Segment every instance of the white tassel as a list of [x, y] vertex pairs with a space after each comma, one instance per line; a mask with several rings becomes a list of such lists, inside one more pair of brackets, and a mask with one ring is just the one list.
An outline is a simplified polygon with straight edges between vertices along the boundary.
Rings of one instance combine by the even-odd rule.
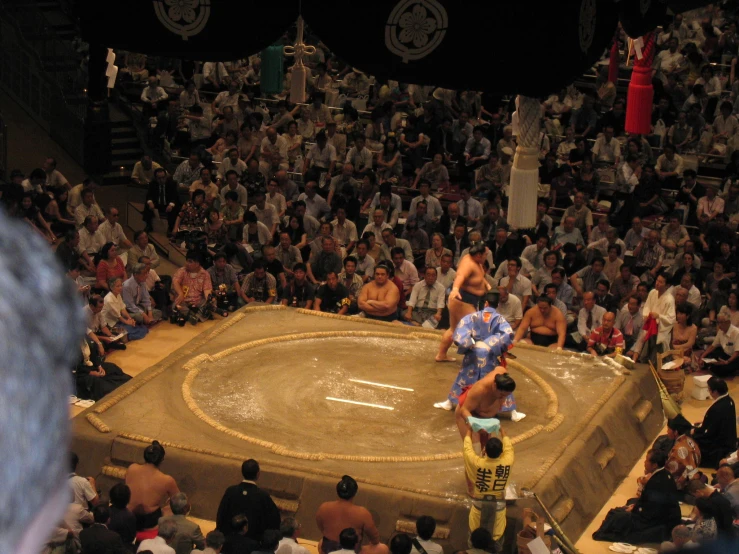
[[539, 168], [538, 155], [538, 139], [540, 130], [541, 108], [539, 101], [535, 99], [522, 96], [518, 96], [516, 100], [517, 138], [518, 143], [511, 173], [509, 191], [508, 222], [511, 227], [517, 229], [525, 229], [535, 227], [536, 223], [536, 211], [538, 199]]
[[294, 66], [291, 73], [290, 102], [295, 104], [298, 103], [305, 103], [306, 99], [306, 84], [307, 76], [306, 67], [302, 66]]

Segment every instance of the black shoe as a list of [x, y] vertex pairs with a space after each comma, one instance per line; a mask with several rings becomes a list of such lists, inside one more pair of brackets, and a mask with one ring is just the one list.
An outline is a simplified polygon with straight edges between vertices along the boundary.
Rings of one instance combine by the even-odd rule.
[[126, 344], [116, 341], [117, 342], [113, 342], [109, 345], [111, 349], [118, 350], [126, 350]]

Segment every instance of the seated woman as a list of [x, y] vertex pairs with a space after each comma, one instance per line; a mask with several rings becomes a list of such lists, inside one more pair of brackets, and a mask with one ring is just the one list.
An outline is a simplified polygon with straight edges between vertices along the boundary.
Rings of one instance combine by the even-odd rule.
[[104, 245], [100, 252], [100, 259], [97, 266], [96, 273], [96, 283], [95, 287], [102, 290], [110, 291], [108, 283], [112, 278], [119, 278], [125, 280], [127, 276], [124, 263], [118, 254], [118, 249], [114, 243], [110, 242]]
[[54, 198], [46, 205], [44, 212], [45, 219], [49, 223], [52, 230], [57, 236], [63, 235], [68, 231], [76, 229], [76, 225], [74, 217], [70, 217], [67, 210], [68, 190], [63, 187], [55, 187], [49, 190], [53, 193]]
[[697, 498], [695, 508], [697, 515], [691, 536], [691, 540], [696, 543], [701, 544], [712, 542], [716, 539], [718, 534], [717, 523], [715, 517], [715, 508], [713, 503], [707, 498]]
[[203, 227], [205, 222], [208, 209], [208, 206], [205, 201], [206, 194], [204, 190], [197, 190], [193, 191], [191, 201], [187, 202], [182, 208], [175, 222], [173, 230], [173, 234], [177, 234], [181, 227], [191, 228], [192, 227]]
[[207, 243], [209, 246], [209, 252], [211, 256], [215, 256], [215, 253], [223, 248], [228, 240], [228, 231], [223, 219], [222, 219], [219, 211], [215, 208], [208, 209], [207, 220], [204, 230], [207, 236]]
[[664, 453], [652, 449], [648, 452], [644, 463], [646, 474], [651, 474], [638, 498], [628, 502], [627, 506], [611, 509], [598, 530], [591, 537], [598, 541], [616, 541], [637, 544], [651, 542], [660, 542], [668, 537], [671, 530], [681, 521], [681, 516], [677, 490], [674, 479], [670, 473], [664, 469], [667, 457]]
[[228, 130], [223, 137], [218, 139], [213, 146], [206, 150], [213, 155], [214, 161], [219, 162], [223, 161], [226, 153], [233, 148], [238, 149], [237, 145], [238, 139], [238, 133], [234, 130]]
[[22, 198], [18, 211], [18, 216], [23, 219], [44, 237], [49, 243], [54, 244], [56, 241], [56, 237], [48, 223], [44, 218], [40, 210], [34, 203], [32, 193], [25, 193]]
[[687, 370], [692, 371], [695, 369], [692, 360], [693, 348], [695, 344], [698, 330], [697, 326], [692, 323], [693, 306], [686, 302], [676, 306], [676, 323], [673, 327], [672, 332], [672, 349], [683, 349], [683, 356], [682, 367]]
[[128, 341], [143, 339], [148, 333], [148, 328], [144, 325], [137, 325], [125, 308], [125, 304], [121, 296], [123, 285], [123, 280], [118, 277], [110, 279], [108, 283], [108, 287], [110, 291], [104, 298], [104, 304], [102, 312], [103, 320], [108, 327], [118, 329], [127, 333]]
[[82, 360], [78, 365], [75, 373], [77, 397], [97, 401], [117, 388], [129, 381], [132, 377], [124, 373], [120, 367], [115, 364], [103, 361], [97, 348], [91, 348], [86, 339], [82, 341]]

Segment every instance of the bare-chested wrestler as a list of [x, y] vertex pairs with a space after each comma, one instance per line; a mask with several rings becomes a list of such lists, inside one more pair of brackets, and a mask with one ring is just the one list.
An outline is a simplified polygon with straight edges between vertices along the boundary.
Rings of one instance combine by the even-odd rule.
[[[506, 367], [498, 366], [490, 373], [474, 384], [461, 395], [455, 413], [456, 421], [462, 438], [466, 437], [469, 427], [468, 419], [470, 416], [484, 419], [493, 418], [499, 414], [503, 402], [516, 388], [515, 382], [507, 373]], [[487, 433], [481, 432], [473, 434], [473, 443], [479, 441], [483, 446], [487, 441]]]
[[165, 450], [157, 440], [144, 450], [144, 464], [131, 464], [126, 473], [125, 482], [130, 489], [131, 495], [128, 507], [136, 517], [137, 531], [156, 528], [159, 520], [162, 515], [162, 505], [167, 511], [170, 498], [180, 492], [174, 478], [160, 471], [159, 466], [165, 457]]
[[[513, 343], [514, 345], [521, 340], [539, 346], [549, 347], [555, 349], [564, 347], [567, 324], [564, 316], [560, 310], [552, 308], [552, 300], [548, 296], [542, 295], [537, 298], [537, 305], [527, 310], [517, 331]], [[528, 332], [528, 339], [524, 338]]]
[[337, 485], [336, 489], [339, 500], [325, 502], [319, 506], [316, 515], [316, 522], [322, 538], [319, 544], [319, 550], [321, 554], [327, 554], [342, 549], [339, 539], [343, 529], [352, 528], [356, 530], [358, 540], [354, 551], [359, 552], [365, 535], [372, 545], [379, 545], [379, 533], [376, 527], [372, 516], [366, 508], [354, 504], [353, 500], [358, 490], [357, 482], [351, 477], [345, 474]]
[[388, 269], [382, 265], [376, 265], [374, 272], [374, 280], [370, 281], [362, 287], [358, 300], [358, 306], [365, 314], [367, 318], [385, 321], [395, 321], [397, 314], [397, 309], [400, 298], [399, 288], [389, 279]]
[[448, 355], [448, 351], [453, 341], [453, 333], [461, 319], [468, 315], [483, 309], [485, 304], [485, 296], [490, 287], [485, 278], [485, 271], [483, 265], [486, 253], [486, 247], [485, 242], [473, 242], [469, 249], [469, 253], [460, 260], [448, 302], [449, 316], [449, 327], [442, 336], [439, 351], [435, 360], [441, 362], [456, 360]]

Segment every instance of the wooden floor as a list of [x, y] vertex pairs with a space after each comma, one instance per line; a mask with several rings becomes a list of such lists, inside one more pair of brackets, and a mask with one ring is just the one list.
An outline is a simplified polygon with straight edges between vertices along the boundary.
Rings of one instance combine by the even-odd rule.
[[[54, 156], [57, 160], [59, 169], [73, 185], [81, 182], [84, 177], [84, 171], [68, 154], [46, 135], [44, 131], [16, 104], [0, 91], [0, 102], [9, 132], [8, 158], [10, 167], [20, 169], [27, 174], [33, 169], [41, 166], [45, 156]], [[199, 323], [195, 328], [189, 324], [182, 328], [164, 322], [154, 327], [145, 339], [129, 343], [127, 351], [116, 351], [109, 356], [109, 361], [118, 364], [125, 372], [134, 377], [150, 366], [157, 363], [201, 332], [214, 325], [217, 321]], [[594, 542], [590, 537], [599, 526], [609, 509], [624, 504], [627, 499], [634, 496], [636, 478], [643, 474], [643, 456], [575, 545], [584, 554], [608, 553], [609, 543]], [[96, 197], [101, 206], [115, 205], [124, 214], [128, 197], [125, 187], [106, 187], [97, 193]], [[683, 405], [683, 413], [690, 422], [701, 421], [710, 401], [698, 401], [688, 398]], [[164, 259], [158, 272], [163, 275], [172, 274], [176, 268]], [[739, 400], [739, 386], [736, 379], [729, 383], [730, 392], [735, 400]], [[199, 520], [204, 533], [214, 528], [214, 522]], [[311, 554], [315, 553], [315, 543], [300, 540], [311, 550]], [[71, 406], [71, 416], [80, 413], [83, 409]], [[688, 394], [692, 383], [689, 378], [686, 383]]]

